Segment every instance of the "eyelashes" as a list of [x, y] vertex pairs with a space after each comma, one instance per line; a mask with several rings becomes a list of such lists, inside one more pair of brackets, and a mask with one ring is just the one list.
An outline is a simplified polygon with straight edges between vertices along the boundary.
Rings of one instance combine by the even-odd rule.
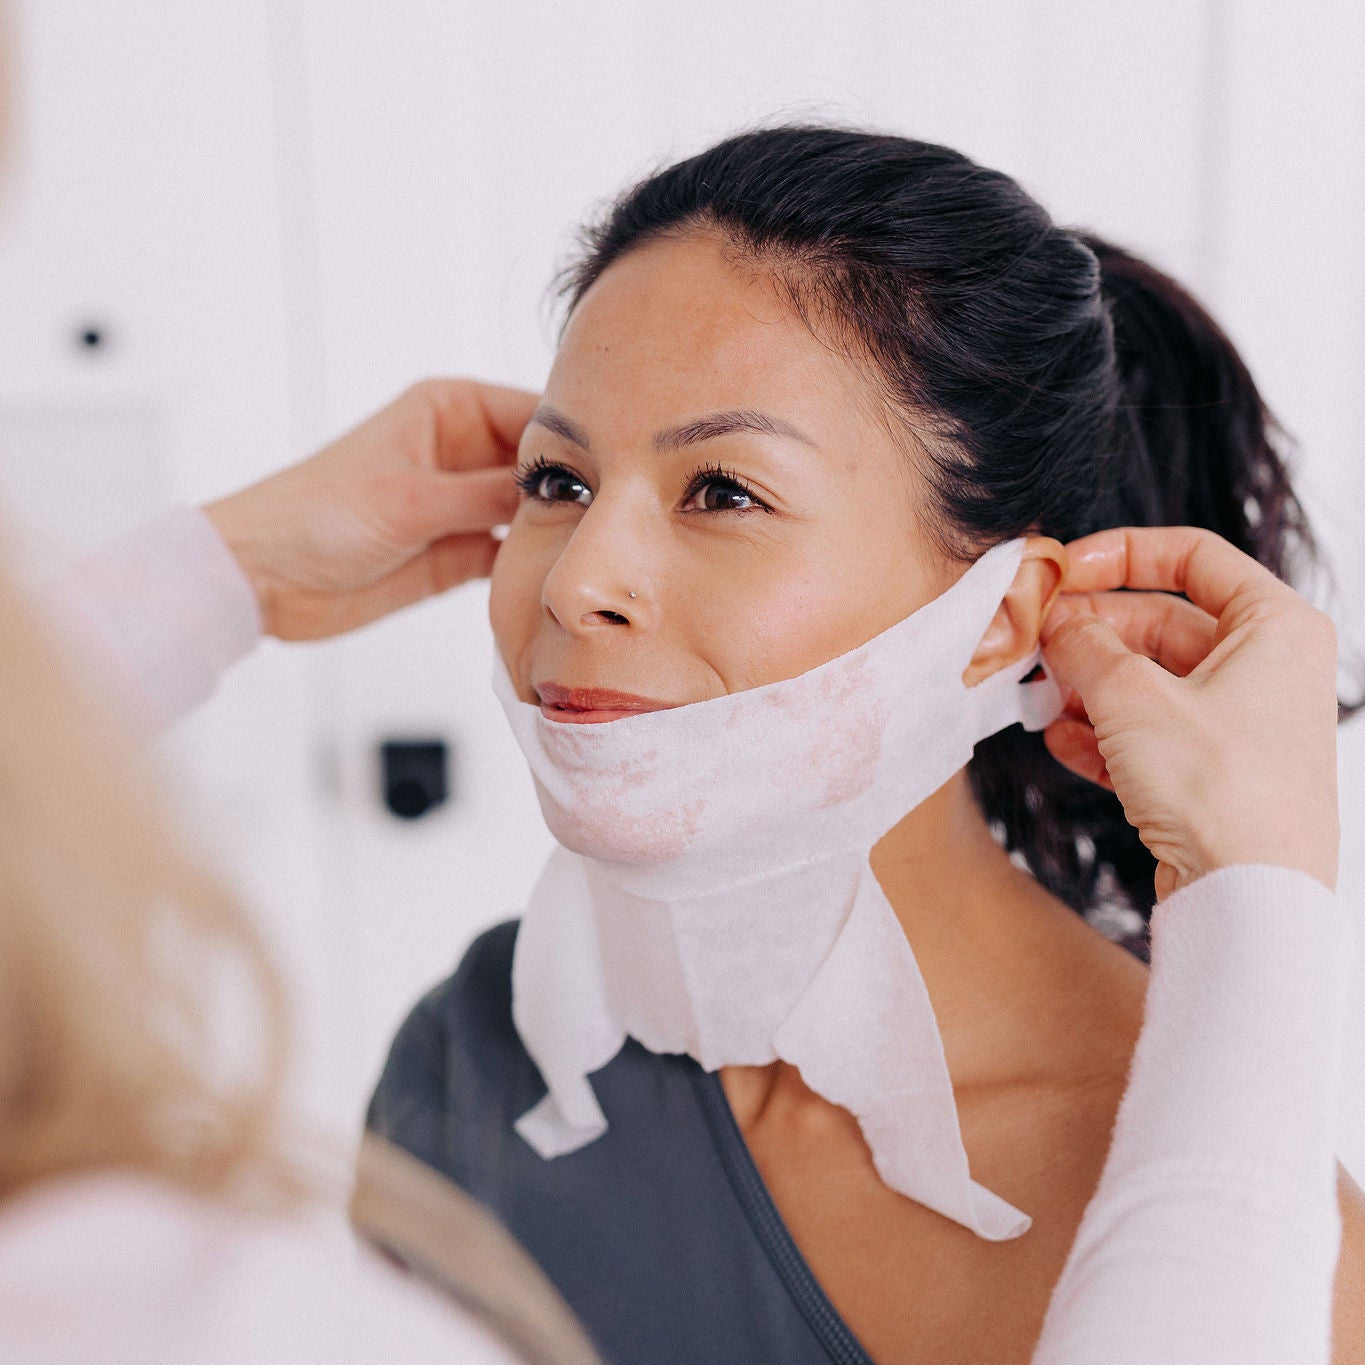
[[[729, 513], [733, 515], [744, 515], [755, 511], [772, 512], [772, 508], [736, 473], [718, 464], [710, 464], [697, 468], [688, 479], [681, 498], [685, 510], [710, 514]], [[515, 481], [523, 497], [545, 503], [570, 502], [585, 506], [591, 502], [592, 495], [586, 480], [565, 465], [541, 456], [515, 474]], [[699, 495], [703, 498], [701, 506], [687, 507]]]
[[522, 495], [529, 499], [548, 502], [577, 501], [581, 499], [549, 496], [546, 488], [555, 484], [575, 486], [591, 496], [585, 481], [561, 464], [551, 462], [544, 457], [539, 457], [527, 467], [514, 473], [515, 482]]
[[[697, 469], [689, 480], [684, 495], [684, 503], [688, 503], [700, 493], [715, 492], [735, 500], [730, 506], [704, 506], [695, 510], [709, 512], [728, 512], [740, 514], [757, 510], [772, 511], [737, 474], [717, 464], [713, 464]], [[737, 505], [741, 500], [745, 505]]]

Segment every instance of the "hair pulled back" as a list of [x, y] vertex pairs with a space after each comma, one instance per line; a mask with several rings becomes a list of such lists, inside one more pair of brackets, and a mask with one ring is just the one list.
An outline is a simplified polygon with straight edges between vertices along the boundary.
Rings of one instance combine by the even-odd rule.
[[[1015, 181], [943, 146], [853, 129], [802, 125], [747, 131], [653, 174], [626, 192], [584, 236], [584, 252], [563, 278], [571, 310], [601, 273], [625, 253], [659, 237], [694, 230], [717, 231], [746, 258], [772, 270], [807, 323], [836, 331], [882, 387], [891, 408], [927, 455], [934, 533], [944, 554], [967, 560], [1001, 541], [1032, 532], [1066, 541], [1108, 526], [1181, 524], [1208, 527], [1285, 578], [1294, 555], [1314, 553], [1311, 535], [1280, 456], [1281, 437], [1236, 349], [1200, 304], [1171, 278], [1124, 250], [1057, 225]], [[1004, 843], [1048, 889], [1082, 913], [1129, 910], [1127, 947], [1145, 957], [1143, 931], [1153, 903], [1154, 862], [1113, 795], [1071, 774], [1046, 752], [1041, 736], [1014, 726], [979, 744], [969, 768], [976, 796]]]

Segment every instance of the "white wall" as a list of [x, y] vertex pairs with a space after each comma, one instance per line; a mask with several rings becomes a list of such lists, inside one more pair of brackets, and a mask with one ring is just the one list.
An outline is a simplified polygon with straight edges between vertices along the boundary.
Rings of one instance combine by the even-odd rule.
[[[1181, 0], [1095, 5], [1079, 0], [737, 4], [450, 5], [442, 0], [222, 0], [213, 8], [160, 0], [26, 0], [18, 6], [22, 121], [0, 256], [0, 482], [46, 532], [52, 562], [169, 496], [204, 500], [314, 447], [424, 373], [470, 373], [538, 385], [553, 350], [544, 290], [583, 213], [651, 165], [756, 119], [786, 112], [862, 120], [951, 144], [1014, 173], [1064, 220], [1098, 229], [1153, 256], [1207, 296], [1245, 349], [1273, 404], [1303, 440], [1302, 476], [1337, 551], [1349, 610], [1365, 584], [1358, 520], [1365, 507], [1365, 90], [1365, 12], [1352, 0], [1302, 5]], [[205, 836], [267, 916], [304, 999], [308, 1102], [333, 1124], [353, 1124], [393, 1028], [416, 993], [446, 972], [476, 929], [514, 912], [546, 849], [525, 776], [485, 686], [491, 659], [481, 589], [468, 589], [323, 647], [264, 646], [168, 748]], [[381, 810], [373, 767], [376, 740], [414, 730], [448, 734], [456, 747], [458, 799], [438, 815], [404, 826]], [[1343, 733], [1344, 891], [1365, 907], [1365, 727]], [[1346, 1159], [1365, 1172], [1365, 1008], [1353, 1022]], [[88, 318], [110, 329], [108, 350], [84, 352], [71, 339]]]
[[[105, 4], [38, 1], [14, 7], [16, 122], [0, 229], [0, 485], [27, 520], [44, 566], [55, 566], [170, 499], [203, 500], [287, 462], [302, 445], [296, 419], [303, 388], [294, 365], [309, 349], [296, 324], [292, 223], [284, 211], [291, 156], [279, 94], [281, 70], [270, 0], [205, 7], [172, 3]], [[311, 761], [319, 714], [311, 698], [307, 657], [268, 647], [228, 681], [212, 708], [185, 726], [168, 747], [185, 779], [180, 806], [258, 905], [290, 962], [308, 1005], [309, 1103], [335, 1113], [360, 1087], [351, 1060], [336, 1044], [344, 1007], [336, 966], [351, 956], [329, 933], [337, 904], [318, 878], [332, 813], [320, 807]], [[78, 342], [87, 324], [100, 328], [106, 342], [93, 352]]]

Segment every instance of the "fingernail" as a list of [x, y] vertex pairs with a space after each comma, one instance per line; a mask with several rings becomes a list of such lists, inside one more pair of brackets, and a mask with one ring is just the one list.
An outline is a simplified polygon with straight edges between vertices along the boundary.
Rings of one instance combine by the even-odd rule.
[[1071, 563], [1088, 565], [1104, 561], [1113, 558], [1117, 551], [1112, 548], [1107, 549], [1103, 547], [1092, 547], [1083, 552], [1072, 556]]

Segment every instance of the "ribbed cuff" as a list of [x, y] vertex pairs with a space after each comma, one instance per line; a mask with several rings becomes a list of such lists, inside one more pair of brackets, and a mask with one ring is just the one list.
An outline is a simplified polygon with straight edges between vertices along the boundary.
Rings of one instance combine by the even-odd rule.
[[1159, 1361], [1199, 1361], [1209, 1365], [1327, 1365], [1330, 1355], [1333, 1279], [1341, 1235], [1333, 1144], [1354, 925], [1335, 895], [1306, 873], [1271, 866], [1239, 865], [1209, 874], [1160, 903], [1152, 917], [1152, 963], [1144, 1022], [1102, 1179], [1087, 1209], [1049, 1307], [1033, 1365], [1152, 1365]]
[[1151, 920], [1151, 971], [1143, 1027], [1116, 1127], [1112, 1170], [1106, 1170], [1106, 1183], [1150, 1161], [1177, 1159], [1243, 1160], [1286, 1175], [1320, 1173], [1317, 1156], [1328, 1152], [1336, 1116], [1355, 929], [1350, 913], [1332, 892], [1307, 873], [1269, 865], [1240, 865], [1216, 870], [1170, 896], [1156, 907]]
[[125, 693], [140, 727], [153, 732], [169, 727], [206, 700], [227, 668], [252, 650], [262, 635], [263, 623], [252, 587], [209, 517], [199, 508], [179, 504], [104, 546], [55, 585], [50, 595], [59, 614], [74, 619], [89, 648], [99, 652], [118, 677], [114, 690]]

